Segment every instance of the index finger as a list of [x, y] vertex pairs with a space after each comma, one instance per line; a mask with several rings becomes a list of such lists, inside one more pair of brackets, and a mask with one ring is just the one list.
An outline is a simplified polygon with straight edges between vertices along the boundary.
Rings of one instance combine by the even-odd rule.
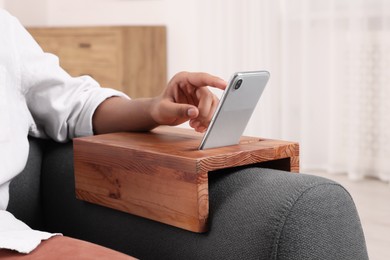
[[224, 90], [227, 86], [227, 82], [224, 80], [220, 78], [207, 73], [199, 72], [189, 73], [191, 72], [182, 72], [177, 75], [177, 79], [179, 82], [184, 80], [194, 87], [204, 87], [208, 86]]

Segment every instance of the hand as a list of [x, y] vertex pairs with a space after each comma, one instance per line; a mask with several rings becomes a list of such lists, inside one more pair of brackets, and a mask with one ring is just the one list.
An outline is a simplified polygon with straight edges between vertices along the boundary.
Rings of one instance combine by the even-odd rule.
[[166, 88], [160, 96], [156, 97], [153, 103], [151, 111], [151, 116], [156, 123], [160, 125], [178, 125], [190, 120], [190, 126], [199, 132], [204, 132], [207, 128], [217, 107], [219, 100], [207, 87], [208, 86], [218, 88], [224, 90], [227, 84], [224, 80], [206, 73], [200, 73], [180, 72], [171, 79]]
[[153, 98], [147, 98], [129, 99], [121, 97], [111, 97], [102, 102], [96, 109], [92, 119], [93, 129], [95, 134], [99, 134], [124, 131], [148, 131], [160, 125], [178, 125], [190, 120], [190, 126], [197, 131], [202, 132], [206, 130], [219, 101], [215, 95], [206, 86], [216, 87], [224, 90], [227, 84], [223, 79], [204, 73], [198, 73], [180, 72], [173, 77], [161, 95]]

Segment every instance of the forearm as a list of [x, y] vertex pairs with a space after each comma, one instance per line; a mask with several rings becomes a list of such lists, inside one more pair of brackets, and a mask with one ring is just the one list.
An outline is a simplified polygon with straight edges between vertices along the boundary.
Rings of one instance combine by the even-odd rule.
[[153, 103], [153, 99], [151, 98], [135, 99], [131, 100], [120, 97], [111, 97], [100, 104], [93, 116], [93, 128], [95, 134], [100, 134], [124, 131], [148, 131], [158, 126], [151, 116], [151, 107]]

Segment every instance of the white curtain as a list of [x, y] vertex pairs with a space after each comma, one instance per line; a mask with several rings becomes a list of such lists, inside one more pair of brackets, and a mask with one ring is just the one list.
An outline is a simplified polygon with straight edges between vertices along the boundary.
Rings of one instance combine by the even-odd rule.
[[333, 173], [347, 173], [352, 179], [358, 179], [368, 176], [374, 176], [385, 181], [390, 181], [390, 2], [385, 0], [259, 0], [200, 0], [198, 9], [200, 21], [197, 34], [199, 47], [199, 68], [226, 77], [234, 71], [264, 69], [271, 71], [271, 80], [263, 97], [247, 129], [245, 134], [298, 141], [301, 149], [301, 167], [302, 171], [319, 170], [326, 170]]

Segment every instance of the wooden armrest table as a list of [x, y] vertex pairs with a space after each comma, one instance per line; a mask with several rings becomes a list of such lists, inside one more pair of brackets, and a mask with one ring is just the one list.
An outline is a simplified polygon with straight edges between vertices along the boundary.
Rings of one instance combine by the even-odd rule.
[[251, 137], [242, 137], [239, 145], [203, 150], [197, 150], [202, 136], [192, 130], [173, 127], [160, 127], [150, 132], [142, 133], [115, 133], [74, 139], [74, 156], [76, 195], [78, 199], [105, 206], [168, 224], [195, 232], [207, 232], [207, 223], [209, 211], [208, 190], [208, 172], [222, 169], [254, 164], [261, 166], [295, 172], [299, 172], [299, 147], [298, 143], [275, 140], [262, 139]]

